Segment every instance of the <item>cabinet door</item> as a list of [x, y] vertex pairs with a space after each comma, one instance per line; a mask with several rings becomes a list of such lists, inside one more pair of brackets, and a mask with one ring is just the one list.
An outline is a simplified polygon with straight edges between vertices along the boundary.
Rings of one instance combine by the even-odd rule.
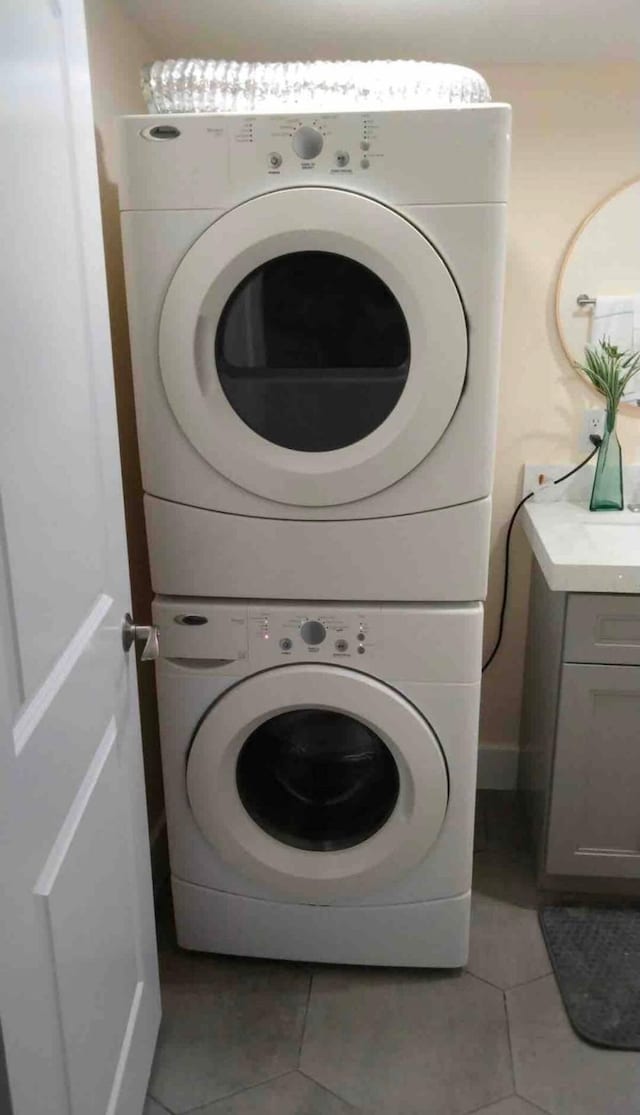
[[629, 666], [571, 664], [563, 666], [557, 731], [547, 849], [547, 872], [556, 874], [625, 877], [640, 877], [640, 668]]

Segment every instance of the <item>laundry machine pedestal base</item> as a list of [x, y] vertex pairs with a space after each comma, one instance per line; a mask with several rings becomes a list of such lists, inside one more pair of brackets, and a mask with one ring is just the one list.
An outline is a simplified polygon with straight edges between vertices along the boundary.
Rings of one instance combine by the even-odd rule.
[[238, 598], [250, 585], [253, 598], [268, 600], [308, 599], [311, 587], [314, 600], [453, 602], [483, 601], [486, 595], [491, 503], [489, 498], [476, 499], [462, 505], [383, 518], [347, 520], [317, 520], [264, 518], [222, 513], [145, 495], [145, 509], [153, 589], [159, 595], [210, 598]]
[[397, 905], [369, 906], [334, 906], [300, 905], [268, 901], [213, 890], [188, 883], [173, 877], [172, 886], [178, 943], [184, 949], [290, 960], [350, 964], [423, 967], [463, 967], [468, 959], [470, 892], [450, 898]]

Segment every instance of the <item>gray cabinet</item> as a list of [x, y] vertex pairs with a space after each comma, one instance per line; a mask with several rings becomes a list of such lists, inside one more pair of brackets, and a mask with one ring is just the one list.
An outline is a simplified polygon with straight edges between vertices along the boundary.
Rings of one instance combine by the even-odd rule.
[[529, 797], [538, 853], [539, 878], [549, 885], [560, 878], [566, 886], [571, 879], [640, 880], [640, 596], [560, 593], [550, 591], [538, 566], [534, 561], [531, 594], [521, 738], [521, 785]]

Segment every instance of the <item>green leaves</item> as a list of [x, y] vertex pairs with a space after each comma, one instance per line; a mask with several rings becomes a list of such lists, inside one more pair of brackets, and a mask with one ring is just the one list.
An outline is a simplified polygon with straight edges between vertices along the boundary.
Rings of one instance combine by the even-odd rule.
[[607, 408], [613, 418], [615, 416], [620, 400], [630, 379], [640, 370], [640, 352], [636, 353], [621, 350], [604, 336], [597, 345], [585, 347], [585, 363], [575, 362], [574, 366], [585, 374], [596, 389], [604, 395], [607, 401]]

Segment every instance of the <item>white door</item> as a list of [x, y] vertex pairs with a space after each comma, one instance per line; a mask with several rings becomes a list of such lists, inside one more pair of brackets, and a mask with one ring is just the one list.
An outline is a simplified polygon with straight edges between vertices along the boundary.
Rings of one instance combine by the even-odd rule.
[[247, 875], [297, 900], [323, 901], [370, 892], [422, 861], [438, 836], [448, 805], [448, 775], [440, 743], [424, 716], [396, 690], [361, 672], [332, 665], [296, 664], [260, 672], [226, 690], [203, 718], [192, 741], [187, 768], [187, 788], [190, 805], [200, 830], [223, 858]]
[[2, 71], [0, 470], [0, 856], [2, 899], [0, 923], [0, 996], [2, 1031], [14, 1115], [140, 1115], [160, 1017], [152, 898], [134, 662], [122, 649], [120, 627], [129, 597], [89, 75], [82, 0], [5, 0], [2, 6]]
[[163, 307], [159, 333], [160, 368], [169, 403], [186, 436], [211, 465], [239, 485], [262, 496], [299, 506], [336, 505], [364, 498], [391, 485], [416, 467], [434, 447], [454, 416], [465, 382], [468, 350], [466, 317], [457, 287], [444, 261], [424, 235], [404, 217], [377, 201], [343, 190], [309, 187], [272, 192], [239, 206], [213, 223], [191, 247], [173, 277]]

